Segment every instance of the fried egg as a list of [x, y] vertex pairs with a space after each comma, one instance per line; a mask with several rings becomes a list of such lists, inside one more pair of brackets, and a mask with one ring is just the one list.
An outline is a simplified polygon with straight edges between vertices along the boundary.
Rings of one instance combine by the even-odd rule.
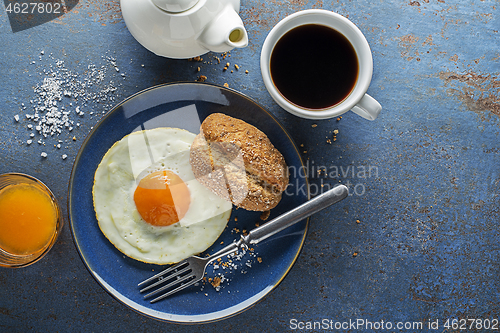
[[203, 252], [215, 242], [226, 226], [230, 216], [232, 204], [214, 194], [195, 179], [189, 161], [190, 147], [196, 135], [185, 130], [173, 128], [157, 128], [132, 133], [126, 136], [112, 146], [104, 156], [95, 173], [93, 192], [94, 207], [100, 229], [109, 241], [124, 254], [139, 261], [157, 264], [166, 264], [178, 262], [190, 256]]

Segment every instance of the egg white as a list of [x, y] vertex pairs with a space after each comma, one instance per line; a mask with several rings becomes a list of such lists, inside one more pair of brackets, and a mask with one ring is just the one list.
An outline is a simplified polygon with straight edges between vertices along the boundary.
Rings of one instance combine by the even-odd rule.
[[[126, 255], [140, 261], [158, 264], [174, 263], [204, 251], [214, 243], [226, 227], [231, 212], [232, 204], [214, 194], [195, 179], [189, 161], [189, 149], [196, 135], [185, 130], [173, 128], [157, 128], [155, 129], [135, 132], [126, 136], [112, 146], [104, 156], [96, 171], [93, 189], [94, 206], [99, 226], [103, 233], [116, 248]], [[143, 220], [136, 208], [133, 196], [138, 183], [146, 174], [161, 170], [169, 170], [177, 174], [185, 183], [189, 189], [191, 202], [188, 210], [185, 215], [179, 222], [169, 226], [152, 226]]]

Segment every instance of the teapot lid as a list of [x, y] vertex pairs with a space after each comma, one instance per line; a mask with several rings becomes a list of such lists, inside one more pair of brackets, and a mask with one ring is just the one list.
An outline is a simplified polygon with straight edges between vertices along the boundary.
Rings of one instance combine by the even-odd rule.
[[173, 13], [177, 13], [185, 11], [191, 8], [198, 3], [199, 0], [151, 0], [157, 7], [165, 11]]

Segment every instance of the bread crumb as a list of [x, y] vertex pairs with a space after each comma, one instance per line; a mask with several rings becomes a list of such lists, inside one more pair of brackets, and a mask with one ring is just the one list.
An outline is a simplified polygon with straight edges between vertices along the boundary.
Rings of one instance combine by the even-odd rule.
[[236, 64], [233, 66], [236, 67], [234, 68], [238, 70], [239, 68], [240, 67]]
[[229, 87], [228, 83], [224, 83], [223, 86], [227, 88]]
[[317, 128], [317, 124], [312, 124], [311, 127], [315, 128], [316, 126]]
[[269, 218], [270, 214], [270, 210], [269, 210], [262, 212], [262, 214], [260, 215], [260, 219], [263, 220], [267, 220]]
[[257, 257], [257, 261], [260, 263], [262, 263], [262, 258], [261, 257]]
[[245, 70], [245, 74], [248, 74], [250, 72], [247, 70]]
[[76, 137], [75, 136], [71, 139], [74, 141], [76, 141]]
[[355, 257], [359, 254], [356, 252], [355, 252], [353, 253], [353, 257]]
[[221, 282], [221, 278], [217, 276], [213, 278], [211, 282], [212, 286], [215, 288], [219, 287]]
[[202, 75], [198, 76], [197, 80], [198, 82], [202, 82], [206, 81], [207, 77], [205, 75]]
[[356, 223], [360, 224], [362, 222], [358, 219], [357, 218]]
[[339, 130], [335, 129], [333, 132], [333, 141], [336, 141], [337, 140], [336, 136], [339, 132]]

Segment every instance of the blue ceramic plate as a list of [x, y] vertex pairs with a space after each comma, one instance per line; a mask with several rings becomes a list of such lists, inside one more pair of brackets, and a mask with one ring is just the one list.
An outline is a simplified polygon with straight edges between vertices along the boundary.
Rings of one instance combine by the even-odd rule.
[[[136, 94], [122, 102], [102, 118], [89, 135], [81, 148], [74, 164], [70, 181], [68, 208], [72, 235], [82, 259], [89, 270], [102, 287], [121, 302], [144, 315], [171, 322], [208, 322], [232, 316], [248, 308], [260, 300], [279, 284], [295, 262], [304, 242], [308, 221], [303, 221], [279, 233], [254, 247], [253, 252], [246, 253], [240, 260], [234, 260], [231, 267], [209, 267], [207, 277], [224, 275], [224, 279], [218, 288], [207, 282], [200, 283], [159, 302], [151, 304], [139, 292], [138, 283], [166, 267], [139, 262], [125, 256], [112, 245], [100, 231], [93, 207], [92, 190], [94, 174], [103, 156], [114, 143], [133, 131], [161, 127], [178, 127], [198, 134], [201, 122], [211, 113], [220, 112], [243, 120], [255, 126], [268, 135], [269, 139], [283, 155], [288, 165], [297, 171], [303, 166], [299, 153], [291, 138], [275, 118], [259, 105], [241, 93], [221, 87], [202, 83], [177, 83], [157, 86]], [[206, 253], [213, 253], [241, 236], [236, 230], [251, 230], [260, 221], [260, 213], [234, 208], [228, 226], [216, 242]], [[307, 181], [299, 172], [291, 172], [290, 185], [278, 206], [272, 210], [270, 219], [299, 205], [308, 200]]]

